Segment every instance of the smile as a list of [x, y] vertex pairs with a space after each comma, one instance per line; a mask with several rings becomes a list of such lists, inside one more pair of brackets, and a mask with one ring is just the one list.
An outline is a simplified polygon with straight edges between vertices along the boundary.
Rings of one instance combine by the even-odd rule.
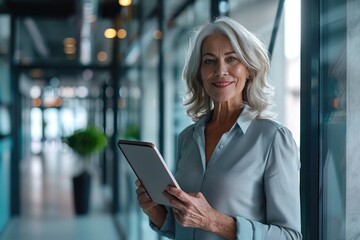
[[212, 85], [214, 85], [214, 86], [219, 88], [223, 88], [227, 86], [228, 86], [234, 82], [213, 82]]

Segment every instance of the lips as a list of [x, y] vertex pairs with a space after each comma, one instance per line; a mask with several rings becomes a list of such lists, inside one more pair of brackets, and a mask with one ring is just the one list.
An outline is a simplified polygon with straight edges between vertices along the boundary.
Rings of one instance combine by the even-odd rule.
[[223, 88], [228, 86], [232, 84], [234, 82], [230, 81], [219, 81], [217, 82], [213, 82], [212, 85], [218, 88]]

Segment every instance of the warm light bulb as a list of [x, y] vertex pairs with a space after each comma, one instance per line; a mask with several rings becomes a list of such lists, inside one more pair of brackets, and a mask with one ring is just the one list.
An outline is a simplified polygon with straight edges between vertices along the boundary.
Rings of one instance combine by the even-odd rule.
[[127, 36], [127, 31], [124, 29], [119, 29], [117, 33], [118, 38], [123, 39]]
[[106, 38], [112, 38], [116, 37], [117, 33], [115, 29], [109, 28], [105, 30], [104, 35]]
[[127, 7], [125, 6], [130, 6], [132, 3], [132, 1], [130, 0], [119, 0], [119, 5], [123, 6]]
[[97, 57], [98, 61], [103, 62], [107, 60], [108, 58], [108, 56], [106, 52], [102, 51], [100, 51], [97, 55]]

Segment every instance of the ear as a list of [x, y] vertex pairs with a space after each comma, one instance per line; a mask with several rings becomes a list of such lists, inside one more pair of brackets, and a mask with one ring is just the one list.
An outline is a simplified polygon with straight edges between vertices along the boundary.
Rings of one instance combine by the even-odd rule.
[[247, 67], [247, 75], [246, 80], [250, 80], [251, 78], [251, 73], [249, 69]]

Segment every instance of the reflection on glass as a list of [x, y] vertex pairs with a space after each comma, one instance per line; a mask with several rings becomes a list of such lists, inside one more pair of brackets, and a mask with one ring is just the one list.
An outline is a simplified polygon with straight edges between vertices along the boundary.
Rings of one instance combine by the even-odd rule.
[[349, 239], [345, 235], [346, 221], [346, 211], [345, 207], [346, 201], [346, 184], [345, 180], [346, 176], [346, 96], [346, 67], [347, 52], [346, 49], [346, 13], [342, 5], [338, 5], [341, 1], [335, 1], [331, 4], [328, 4], [324, 11], [324, 18], [330, 23], [324, 26], [324, 39], [327, 43], [322, 46], [323, 52], [323, 64], [322, 94], [323, 104], [321, 109], [323, 118], [322, 121], [323, 125], [322, 130], [321, 139], [323, 139], [322, 146], [323, 150], [322, 153], [323, 189], [322, 196], [323, 226], [323, 240]]

